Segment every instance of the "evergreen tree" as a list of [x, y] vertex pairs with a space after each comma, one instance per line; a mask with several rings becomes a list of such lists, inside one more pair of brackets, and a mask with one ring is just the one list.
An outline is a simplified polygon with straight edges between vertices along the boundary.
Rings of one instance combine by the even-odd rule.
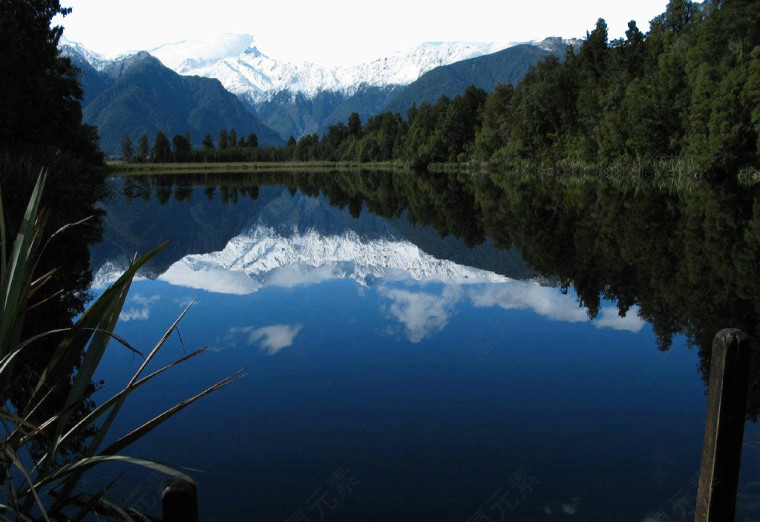
[[475, 143], [479, 159], [490, 159], [496, 151], [504, 147], [508, 139], [511, 122], [509, 117], [512, 98], [515, 90], [511, 84], [500, 84], [495, 87], [494, 92], [486, 99], [483, 110], [483, 122], [478, 130]]
[[219, 150], [223, 150], [227, 149], [228, 145], [228, 134], [226, 129], [222, 129], [220, 132], [218, 140], [218, 146]]
[[172, 140], [173, 142], [174, 156], [177, 161], [183, 161], [191, 153], [192, 149], [192, 145], [190, 141], [189, 134], [186, 133], [185, 135], [175, 135]]
[[77, 72], [68, 58], [61, 56], [58, 45], [63, 29], [59, 26], [51, 27], [51, 21], [57, 15], [67, 16], [71, 8], [62, 8], [58, 0], [1, 0], [0, 6], [0, 69], [0, 148], [4, 153], [30, 155], [40, 160], [60, 153], [69, 154], [81, 163], [78, 170], [85, 176], [88, 166], [102, 166], [102, 156], [97, 147], [97, 136], [94, 128], [82, 124], [81, 100], [83, 93], [77, 79]]
[[122, 159], [127, 162], [131, 161], [134, 155], [134, 150], [132, 141], [128, 133], [123, 136], [121, 148], [122, 152]]
[[166, 135], [162, 131], [158, 131], [155, 137], [152, 152], [152, 161], [159, 163], [171, 161], [171, 150], [170, 143]]
[[204, 138], [202, 142], [203, 147], [207, 150], [209, 150], [214, 149], [214, 143], [212, 138], [210, 134], [207, 134]]
[[354, 112], [348, 117], [348, 133], [353, 136], [358, 137], [362, 134], [362, 123], [359, 114]]
[[140, 160], [143, 161], [147, 160], [150, 154], [149, 142], [146, 134], [142, 134], [138, 141], [138, 155]]

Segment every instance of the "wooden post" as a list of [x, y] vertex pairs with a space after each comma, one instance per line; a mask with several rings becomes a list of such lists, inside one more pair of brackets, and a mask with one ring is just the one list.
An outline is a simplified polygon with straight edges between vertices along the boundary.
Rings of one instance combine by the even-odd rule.
[[162, 498], [163, 522], [199, 522], [198, 512], [197, 489], [195, 485], [184, 481], [173, 481], [163, 491]]
[[698, 490], [695, 520], [699, 522], [729, 522], [734, 520], [744, 432], [746, 401], [750, 363], [750, 342], [747, 335], [736, 329], [723, 329], [716, 335], [713, 342], [707, 406], [707, 415]]

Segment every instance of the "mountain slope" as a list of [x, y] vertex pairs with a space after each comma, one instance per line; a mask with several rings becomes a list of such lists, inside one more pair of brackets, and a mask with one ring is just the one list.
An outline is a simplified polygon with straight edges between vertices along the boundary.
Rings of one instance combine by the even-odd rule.
[[[170, 138], [174, 135], [189, 132], [193, 143], [198, 146], [206, 133], [216, 136], [221, 129], [235, 128], [240, 135], [256, 133], [261, 145], [277, 145], [282, 143], [278, 135], [258, 121], [234, 95], [226, 91], [218, 81], [205, 78], [181, 76], [164, 66], [148, 53], [143, 52], [109, 63], [98, 72], [93, 68], [82, 68], [84, 75], [83, 83], [87, 97], [83, 112], [85, 122], [97, 126], [101, 141], [101, 147], [108, 155], [119, 156], [122, 137], [127, 133], [135, 142], [141, 134], [146, 134], [151, 140], [160, 129]], [[91, 98], [92, 91], [100, 93]]]
[[[433, 103], [442, 96], [452, 97], [461, 93], [471, 84], [491, 92], [498, 83], [508, 83], [517, 84], [528, 71], [539, 61], [552, 54], [560, 54], [557, 46], [551, 47], [534, 44], [522, 44], [488, 55], [478, 57], [439, 67], [428, 72], [404, 88], [400, 94], [387, 102], [383, 109], [404, 114], [412, 104]], [[564, 57], [563, 49], [560, 57]]]

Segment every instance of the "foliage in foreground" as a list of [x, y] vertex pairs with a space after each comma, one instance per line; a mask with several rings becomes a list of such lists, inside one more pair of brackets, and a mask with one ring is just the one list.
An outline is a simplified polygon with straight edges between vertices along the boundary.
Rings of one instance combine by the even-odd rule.
[[[42, 174], [36, 185], [13, 245], [9, 249], [1, 198], [0, 203], [0, 242], [2, 257], [0, 269], [0, 384], [2, 432], [0, 439], [0, 516], [10, 515], [22, 520], [81, 520], [88, 512], [98, 512], [128, 520], [144, 518], [132, 508], [117, 506], [108, 499], [109, 488], [118, 487], [117, 480], [98, 492], [83, 493], [76, 488], [86, 470], [104, 462], [124, 462], [138, 465], [193, 484], [193, 478], [160, 463], [119, 454], [123, 450], [189, 404], [239, 377], [239, 373], [225, 379], [146, 422], [106, 447], [102, 447], [105, 437], [129, 394], [176, 365], [200, 354], [204, 349], [197, 350], [155, 371], [146, 371], [149, 364], [176, 328], [187, 308], [148, 353], [137, 371], [122, 390], [80, 416], [74, 414], [87, 398], [93, 376], [110, 342], [114, 340], [135, 353], [142, 354], [113, 332], [134, 276], [139, 269], [162, 249], [162, 245], [133, 262], [129, 269], [84, 312], [72, 327], [40, 333], [30, 338], [22, 339], [24, 315], [40, 303], [34, 300], [40, 288], [52, 279], [53, 270], [41, 276], [35, 275], [38, 260], [47, 243], [43, 243], [45, 212], [39, 209], [46, 176]], [[31, 388], [26, 385], [27, 378], [17, 364], [23, 352], [44, 338], [59, 334], [64, 335]], [[64, 406], [40, 421], [36, 415], [60, 394], [66, 394]], [[83, 439], [80, 450], [73, 460], [64, 458], [61, 451], [69, 442], [79, 438]], [[36, 445], [44, 447], [42, 454], [31, 449]], [[52, 236], [64, 233], [70, 227], [63, 227]], [[19, 399], [18, 389], [24, 389], [23, 399]]]

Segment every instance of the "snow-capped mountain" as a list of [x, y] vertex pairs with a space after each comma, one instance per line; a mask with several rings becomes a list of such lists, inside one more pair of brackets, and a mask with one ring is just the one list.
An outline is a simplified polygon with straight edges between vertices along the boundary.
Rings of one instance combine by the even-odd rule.
[[183, 75], [195, 75], [218, 79], [230, 91], [253, 103], [270, 99], [274, 95], [283, 91], [314, 97], [320, 92], [329, 91], [351, 95], [361, 86], [379, 87], [409, 84], [426, 72], [436, 67], [495, 52], [511, 45], [507, 43], [451, 42], [423, 43], [407, 51], [358, 65], [329, 67], [308, 62], [300, 63], [284, 62], [262, 53], [251, 35], [226, 34], [216, 38], [164, 45], [150, 52], [170, 68]]
[[192, 74], [194, 70], [212, 65], [216, 62], [225, 59], [238, 57], [255, 42], [251, 35], [244, 34], [226, 33], [214, 37], [182, 42], [168, 43], [149, 51], [154, 56], [160, 60], [166, 66], [181, 74]]
[[59, 48], [64, 56], [73, 57], [79, 57], [91, 66], [97, 71], [100, 71], [110, 63], [113, 59], [88, 49], [80, 43], [74, 42], [67, 39], [62, 35], [59, 41]]
[[[461, 68], [456, 73], [461, 88], [451, 88], [452, 82], [439, 82], [438, 88], [445, 91], [436, 95], [456, 96], [470, 83], [489, 90], [492, 86], [479, 85], [487, 77], [491, 83], [516, 83], [533, 64], [549, 53], [564, 57], [566, 44], [579, 45], [578, 41], [553, 38], [525, 44], [490, 42], [427, 42], [403, 52], [354, 66], [326, 66], [308, 62], [290, 63], [265, 54], [251, 35], [229, 33], [210, 38], [162, 45], [150, 51], [166, 67], [183, 76], [196, 76], [218, 80], [224, 88], [245, 102], [248, 110], [283, 141], [292, 136], [297, 139], [307, 134], [326, 132], [330, 125], [345, 121], [354, 111], [363, 120], [384, 111], [405, 113], [412, 104], [425, 101], [412, 94], [403, 97], [399, 95], [429, 74], [473, 60], [483, 60], [514, 50], [514, 56], [502, 56], [499, 67], [491, 68], [486, 76]], [[78, 44], [62, 40], [62, 50], [72, 56], [78, 57], [100, 74], [116, 79], [140, 53], [121, 56], [112, 60], [86, 49]], [[517, 51], [527, 46], [533, 51]]]

